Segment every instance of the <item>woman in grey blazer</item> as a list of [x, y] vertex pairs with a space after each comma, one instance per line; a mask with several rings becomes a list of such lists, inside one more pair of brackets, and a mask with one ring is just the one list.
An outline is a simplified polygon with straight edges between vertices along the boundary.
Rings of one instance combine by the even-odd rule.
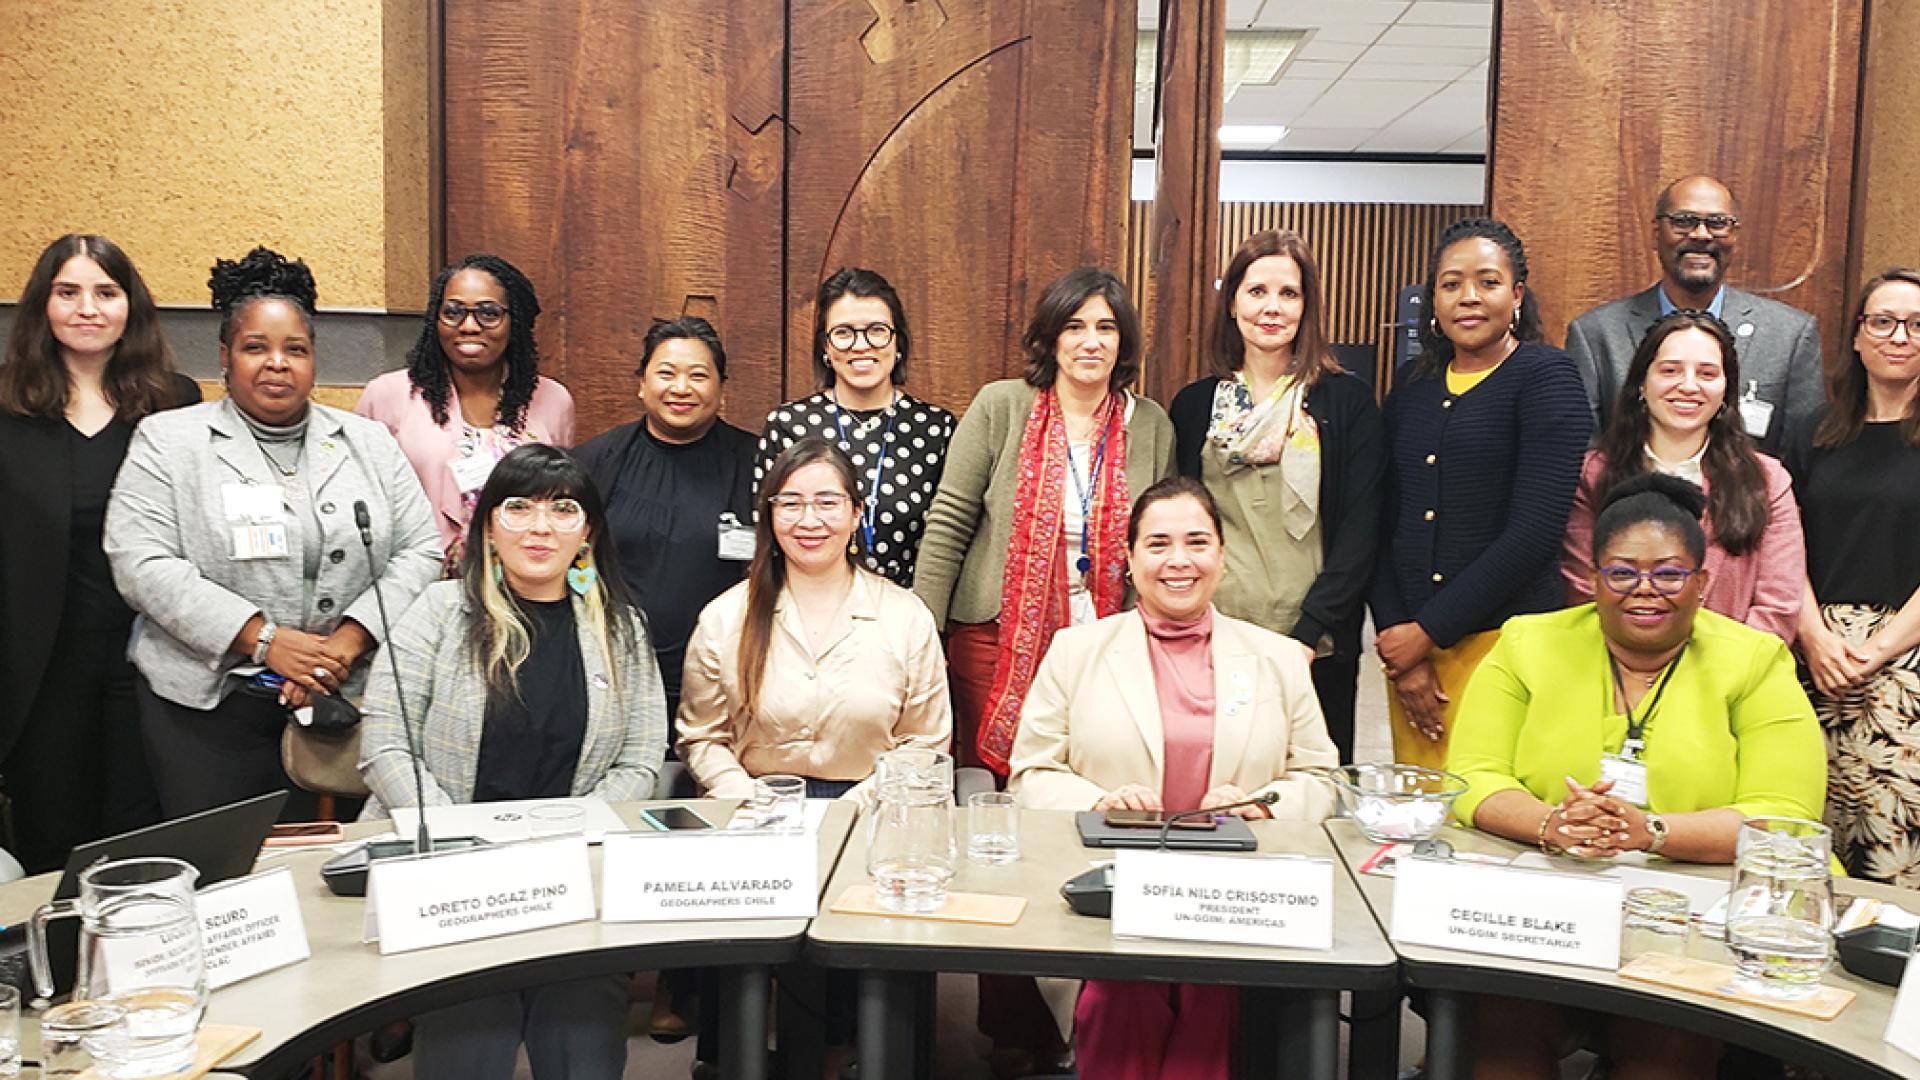
[[[409, 744], [420, 744], [426, 805], [592, 795], [615, 801], [649, 797], [665, 752], [666, 722], [663, 692], [642, 617], [628, 598], [600, 496], [588, 475], [566, 452], [540, 443], [515, 448], [496, 465], [479, 494], [464, 541], [461, 578], [430, 585], [396, 625], [390, 642], [400, 681], [382, 663], [370, 679], [362, 748], [361, 771], [378, 801], [367, 808], [418, 805]], [[604, 975], [484, 998], [422, 1016], [416, 1020], [414, 1070], [417, 1077], [510, 1077], [523, 1033], [534, 1077], [620, 1077], [625, 1065], [626, 978]]]
[[[103, 541], [117, 587], [137, 615], [131, 642], [143, 736], [165, 816], [176, 817], [281, 788], [294, 790], [281, 765], [279, 743], [291, 709], [307, 705], [315, 694], [356, 694], [367, 655], [385, 634], [370, 585], [377, 581], [389, 605], [404, 607], [437, 573], [438, 540], [421, 487], [390, 434], [376, 423], [308, 401], [314, 381], [314, 282], [305, 266], [260, 247], [239, 262], [219, 261], [210, 280], [215, 308], [222, 313], [220, 358], [227, 399], [150, 416], [138, 426], [108, 502]], [[283, 817], [313, 817], [314, 799], [297, 791]], [[356, 529], [356, 508], [368, 511], [367, 535]]]

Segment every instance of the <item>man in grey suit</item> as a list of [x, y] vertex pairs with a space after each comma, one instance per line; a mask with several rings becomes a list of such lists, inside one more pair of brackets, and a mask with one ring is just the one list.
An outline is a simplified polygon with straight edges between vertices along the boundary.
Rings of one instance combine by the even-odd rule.
[[1662, 280], [1641, 293], [1600, 305], [1580, 316], [1569, 326], [1566, 347], [1582, 374], [1598, 431], [1605, 428], [1637, 347], [1655, 321], [1676, 308], [1706, 309], [1722, 319], [1735, 334], [1741, 386], [1729, 388], [1728, 407], [1737, 408], [1745, 427], [1768, 453], [1779, 455], [1815, 422], [1825, 403], [1822, 360], [1814, 317], [1795, 308], [1726, 286], [1722, 280], [1738, 238], [1739, 208], [1729, 188], [1711, 177], [1694, 176], [1675, 181], [1660, 194], [1653, 221], [1653, 238], [1662, 268]]

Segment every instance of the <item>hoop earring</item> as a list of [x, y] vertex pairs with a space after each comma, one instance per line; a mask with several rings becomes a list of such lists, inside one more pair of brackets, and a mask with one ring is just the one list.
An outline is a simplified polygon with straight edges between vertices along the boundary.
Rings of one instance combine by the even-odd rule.
[[1520, 317], [1520, 308], [1517, 304], [1510, 319], [1510, 332], [1517, 333]]
[[598, 581], [597, 569], [591, 563], [591, 544], [583, 544], [566, 576], [569, 588], [577, 595], [585, 596], [594, 588]]
[[1441, 336], [1441, 333], [1437, 323], [1437, 317], [1430, 316], [1428, 322], [1428, 330], [1431, 337], [1438, 340]]

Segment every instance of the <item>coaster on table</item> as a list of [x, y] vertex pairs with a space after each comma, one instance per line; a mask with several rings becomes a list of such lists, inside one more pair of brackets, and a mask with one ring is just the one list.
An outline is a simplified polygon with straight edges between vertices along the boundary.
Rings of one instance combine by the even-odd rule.
[[1732, 966], [1698, 959], [1659, 953], [1647, 953], [1639, 956], [1620, 968], [1618, 974], [1624, 978], [1702, 994], [1716, 998], [1822, 1020], [1831, 1020], [1847, 1007], [1857, 995], [1852, 991], [1823, 984], [1812, 996], [1799, 999], [1782, 999], [1760, 996], [1740, 990], [1735, 982], [1735, 972]]
[[945, 903], [937, 910], [927, 913], [903, 913], [882, 907], [875, 901], [871, 884], [850, 885], [829, 908], [833, 913], [855, 915], [871, 915], [995, 925], [1012, 925], [1018, 921], [1027, 903], [1026, 898], [983, 894], [949, 892]]
[[[196, 1031], [196, 1055], [190, 1066], [180, 1072], [168, 1074], [168, 1080], [197, 1080], [207, 1074], [222, 1062], [262, 1034], [262, 1029], [248, 1026], [214, 1023], [202, 1023]], [[105, 1080], [104, 1074], [90, 1067], [79, 1075], [78, 1080]]]

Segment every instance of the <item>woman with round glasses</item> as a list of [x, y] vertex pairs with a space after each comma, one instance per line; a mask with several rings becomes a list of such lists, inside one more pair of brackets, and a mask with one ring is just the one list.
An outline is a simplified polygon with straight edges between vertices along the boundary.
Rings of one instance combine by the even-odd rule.
[[722, 594], [704, 609], [688, 646], [677, 725], [679, 755], [709, 797], [742, 798], [753, 795], [753, 777], [773, 773], [803, 776], [810, 797], [864, 796], [879, 754], [909, 743], [946, 750], [952, 722], [938, 632], [927, 610], [912, 594], [861, 566], [854, 542], [862, 508], [858, 473], [844, 454], [823, 438], [808, 436], [775, 456], [762, 480], [757, 502], [756, 551], [745, 581]]
[[1788, 455], [1806, 534], [1808, 581], [1800, 614], [1799, 645], [1827, 740], [1831, 771], [1826, 821], [1833, 827], [1836, 852], [1853, 875], [1920, 888], [1920, 788], [1913, 770], [1920, 757], [1920, 542], [1920, 356], [1920, 271], [1895, 267], [1866, 282], [1854, 313], [1853, 349], [1829, 378], [1830, 407], [1811, 437]]
[[776, 408], [766, 419], [755, 468], [756, 489], [762, 482], [774, 456], [809, 435], [826, 439], [848, 456], [858, 474], [861, 513], [856, 527], [863, 564], [901, 587], [911, 587], [927, 512], [942, 474], [955, 419], [948, 411], [905, 394], [911, 339], [903, 304], [886, 278], [867, 268], [841, 268], [820, 285], [815, 303], [813, 344], [819, 392]]
[[[651, 797], [664, 754], [667, 724], [660, 682], [643, 620], [627, 595], [599, 493], [586, 473], [562, 449], [533, 444], [512, 450], [493, 468], [475, 504], [458, 579], [432, 583], [397, 622], [390, 640], [401, 681], [378, 664], [367, 693], [361, 771], [374, 794], [365, 816], [380, 816], [386, 807], [419, 805], [405, 717], [416, 724], [426, 805], [587, 796], [622, 801]], [[413, 1071], [423, 1078], [509, 1077], [523, 1040], [535, 1077], [619, 1077], [626, 1058], [627, 976], [607, 974], [476, 999], [416, 1018]]]
[[[1699, 519], [1707, 498], [1687, 480], [1650, 471], [1628, 479], [1607, 492], [1593, 529], [1591, 605], [1511, 618], [1467, 686], [1445, 766], [1470, 784], [1453, 809], [1461, 822], [1515, 841], [1594, 860], [1637, 851], [1686, 862], [1731, 863], [1741, 821], [1754, 816], [1814, 817], [1827, 785], [1818, 726], [1782, 640], [1701, 607], [1711, 574], [1703, 568], [1708, 544]], [[1477, 1076], [1553, 1076], [1570, 1020], [1560, 1007], [1534, 1001], [1485, 999], [1478, 1010]], [[1720, 1046], [1713, 1039], [1622, 1018], [1598, 1019], [1618, 1075], [1712, 1077]]]
[[386, 373], [369, 381], [354, 410], [387, 426], [412, 464], [434, 508], [450, 574], [461, 563], [460, 547], [475, 499], [495, 464], [512, 448], [533, 442], [568, 447], [574, 442], [574, 410], [571, 396], [560, 383], [539, 375], [534, 329], [540, 309], [532, 283], [512, 264], [494, 255], [474, 254], [440, 271], [431, 288], [425, 321], [404, 370]]
[[1560, 564], [1571, 604], [1592, 599], [1589, 553], [1596, 506], [1602, 494], [1625, 479], [1652, 471], [1681, 477], [1703, 488], [1708, 497], [1705, 607], [1793, 643], [1805, 579], [1805, 556], [1799, 512], [1788, 471], [1770, 456], [1760, 453], [1729, 404], [1728, 388], [1741, 385], [1734, 335], [1720, 319], [1706, 312], [1682, 309], [1657, 320], [1637, 349], [1626, 376], [1626, 387], [1597, 448], [1587, 453], [1569, 521]]

